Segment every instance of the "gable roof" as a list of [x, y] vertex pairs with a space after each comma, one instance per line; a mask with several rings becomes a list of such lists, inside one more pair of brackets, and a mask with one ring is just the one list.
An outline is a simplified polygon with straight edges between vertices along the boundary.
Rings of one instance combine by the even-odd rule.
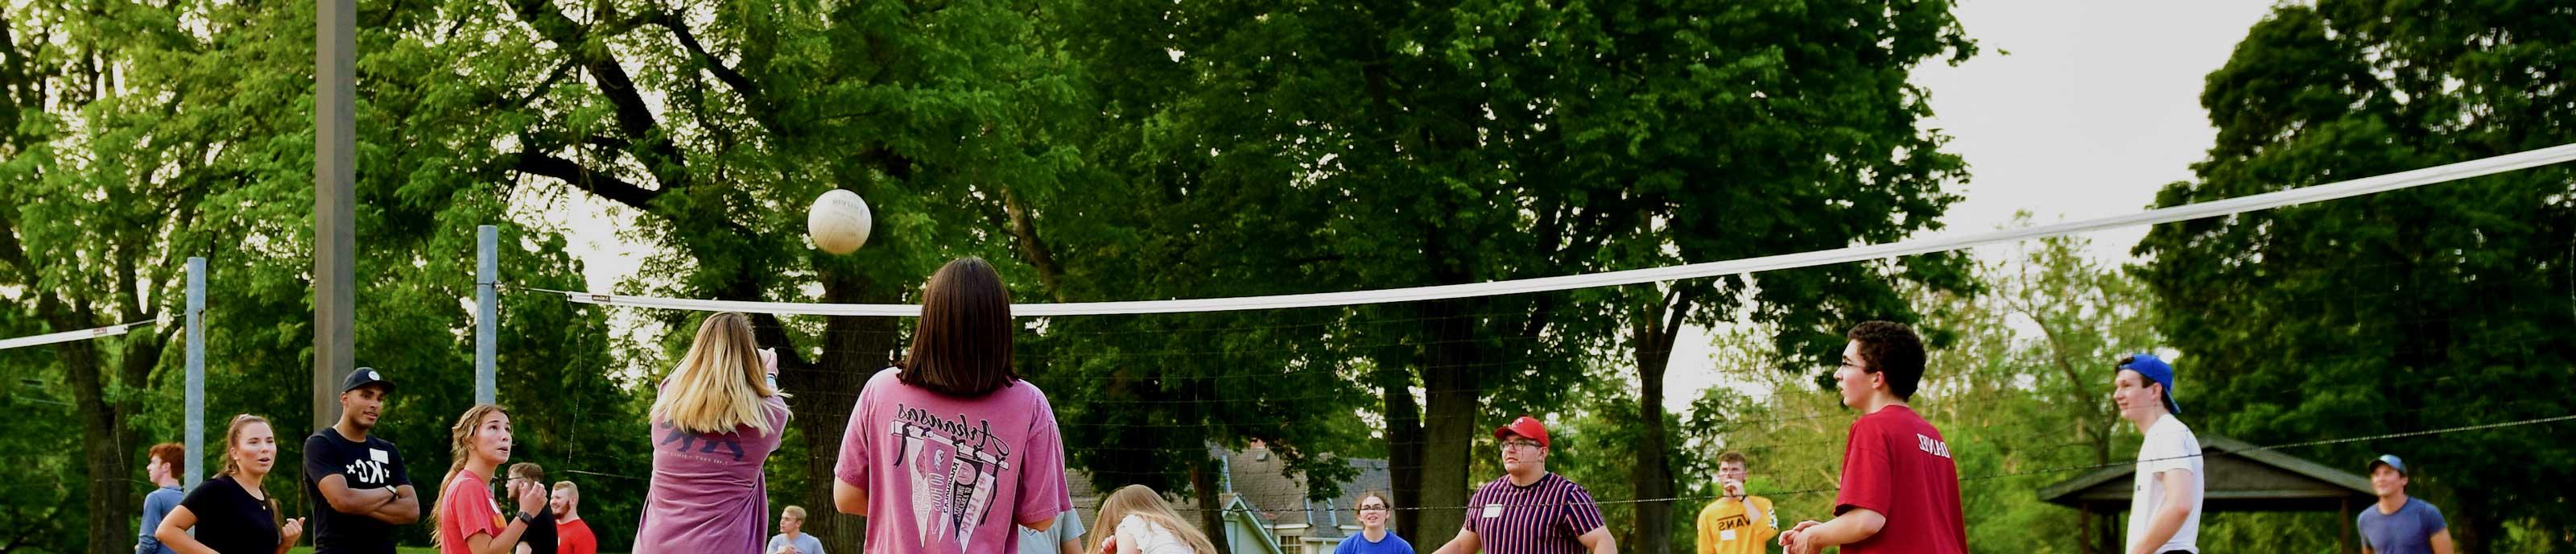
[[[2205, 487], [2204, 511], [2340, 511], [2350, 502], [2376, 498], [2366, 477], [2234, 439], [2212, 435], [2199, 436], [2204, 455]], [[2132, 497], [2135, 466], [2117, 466], [2097, 470], [2041, 488], [2037, 494], [2043, 501], [2105, 514], [2126, 510]]]

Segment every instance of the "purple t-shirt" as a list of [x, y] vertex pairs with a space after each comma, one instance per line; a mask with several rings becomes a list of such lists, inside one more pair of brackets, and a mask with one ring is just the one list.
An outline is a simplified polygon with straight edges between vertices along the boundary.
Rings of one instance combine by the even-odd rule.
[[978, 398], [949, 397], [899, 382], [897, 369], [886, 369], [869, 379], [851, 413], [836, 466], [837, 479], [868, 492], [867, 551], [936, 554], [996, 554], [1016, 551], [1015, 522], [1051, 519], [1071, 507], [1059, 430], [1048, 400], [1035, 386], [1022, 380]]
[[766, 459], [777, 450], [791, 414], [782, 397], [772, 396], [763, 401], [773, 424], [771, 433], [762, 434], [747, 425], [725, 434], [689, 433], [665, 421], [653, 421], [653, 466], [649, 490], [634, 543], [635, 554], [659, 553], [758, 554], [764, 545], [767, 511], [766, 484], [762, 469]]

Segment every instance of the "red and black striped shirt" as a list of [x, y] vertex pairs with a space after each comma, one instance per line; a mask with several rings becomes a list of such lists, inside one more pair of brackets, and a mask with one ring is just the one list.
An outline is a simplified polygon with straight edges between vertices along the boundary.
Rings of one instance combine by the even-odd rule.
[[1484, 552], [1492, 554], [1582, 554], [1587, 552], [1577, 537], [1604, 526], [1604, 520], [1593, 498], [1580, 486], [1554, 473], [1550, 473], [1528, 486], [1515, 486], [1507, 475], [1484, 485], [1470, 497], [1464, 528], [1475, 533]]

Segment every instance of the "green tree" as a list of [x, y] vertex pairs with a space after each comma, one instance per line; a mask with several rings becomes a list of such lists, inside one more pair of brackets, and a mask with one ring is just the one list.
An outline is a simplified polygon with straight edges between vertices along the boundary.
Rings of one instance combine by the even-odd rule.
[[[2569, 169], [2550, 167], [2341, 201], [2159, 226], [2136, 249], [2153, 260], [2138, 273], [2167, 307], [2160, 327], [2182, 352], [2208, 362], [2201, 401], [2211, 430], [2261, 443], [2343, 437], [2565, 414], [2572, 403], [2554, 392], [2576, 381], [2561, 331], [2576, 324], [2572, 205]], [[2281, 7], [2251, 29], [2226, 66], [2211, 74], [2202, 100], [2219, 132], [2206, 160], [2195, 165], [2196, 180], [2166, 186], [2156, 203], [2168, 206], [2278, 190], [2576, 142], [2566, 105], [2573, 100], [2566, 79], [2576, 34], [2563, 5], [2499, 3], [2390, 3], [2327, 1]], [[2312, 454], [2353, 468], [2379, 451], [2402, 454], [2417, 470], [2410, 491], [2444, 507], [2451, 533], [2465, 552], [2564, 550], [2565, 540], [2508, 545], [2508, 524], [2562, 537], [2576, 528], [2562, 492], [2535, 485], [2576, 479], [2576, 451], [2564, 425], [2319, 447]]]
[[[1296, 6], [1219, 2], [1172, 5], [1086, 5], [1069, 18], [1070, 48], [1096, 75], [1109, 130], [1086, 152], [1121, 180], [1151, 184], [1175, 214], [1214, 212], [1189, 238], [1242, 247], [1206, 264], [1308, 291], [1470, 283], [1753, 255], [1891, 239], [1925, 227], [1951, 199], [1937, 188], [1961, 166], [1913, 123], [1926, 112], [1904, 69], [1926, 58], [1965, 56], [1972, 50], [1941, 2], [1719, 5], [1682, 2], [1613, 6], [1511, 2], [1469, 2]], [[1398, 514], [1398, 532], [1440, 540], [1460, 514], [1488, 401], [1509, 407], [1553, 408], [1581, 377], [1586, 350], [1635, 328], [1634, 352], [1652, 372], [1681, 322], [1759, 301], [1849, 300], [1850, 309], [1767, 312], [1781, 319], [1814, 318], [1783, 339], [1815, 352], [1823, 322], [1857, 316], [1906, 318], [1883, 282], [1894, 266], [1855, 266], [1789, 274], [1754, 293], [1740, 280], [1637, 292], [1632, 298], [1573, 294], [1507, 296], [1370, 306], [1353, 312], [1359, 321], [1415, 321], [1411, 329], [1375, 329], [1364, 344], [1410, 344], [1365, 352], [1381, 405], [1398, 504], [1434, 508]], [[1651, 443], [1659, 445], [1659, 374], [1640, 398]], [[1648, 463], [1641, 493], [1670, 489], [1668, 470]]]

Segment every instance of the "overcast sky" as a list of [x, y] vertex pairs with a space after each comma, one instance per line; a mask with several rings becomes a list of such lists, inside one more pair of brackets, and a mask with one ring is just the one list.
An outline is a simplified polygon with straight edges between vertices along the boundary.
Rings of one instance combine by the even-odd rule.
[[[1979, 41], [1984, 53], [1956, 67], [1934, 64], [1916, 70], [1914, 81], [1930, 90], [1936, 117], [1926, 125], [1954, 137], [1948, 150], [1966, 157], [1974, 177], [1959, 189], [1965, 198], [1944, 217], [1951, 231], [1983, 231], [2007, 223], [2017, 211], [2029, 211], [2042, 221], [2089, 218], [2144, 210], [2162, 184], [2189, 178], [2189, 164], [2202, 158], [2215, 134], [2198, 102], [2205, 75], [2224, 64], [2233, 47], [2268, 10], [2270, 2], [2241, 0], [2178, 0], [2155, 2], [2092, 0], [1965, 0], [1954, 9], [1969, 36]], [[521, 208], [567, 227], [573, 252], [582, 258], [591, 290], [606, 291], [635, 271], [648, 249], [616, 238], [616, 227], [632, 220], [632, 214], [575, 195], [554, 209]], [[1684, 338], [1671, 362], [1669, 407], [1681, 409], [1704, 388], [1729, 381], [1712, 367], [1704, 336]], [[2143, 228], [2095, 232], [2091, 256], [2109, 262], [2124, 262]]]

